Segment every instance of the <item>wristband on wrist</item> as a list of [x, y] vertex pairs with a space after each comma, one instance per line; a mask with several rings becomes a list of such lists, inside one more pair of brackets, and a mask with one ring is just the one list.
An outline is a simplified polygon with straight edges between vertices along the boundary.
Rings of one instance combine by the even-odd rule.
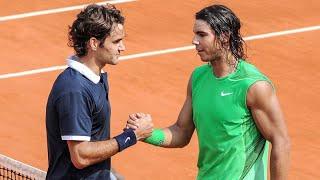
[[119, 148], [119, 152], [120, 152], [129, 147], [137, 143], [136, 135], [135, 134], [133, 130], [134, 129], [128, 129], [126, 130], [122, 133], [119, 135], [113, 138], [117, 141]]
[[157, 146], [160, 146], [164, 143], [165, 137], [164, 131], [161, 129], [154, 129], [151, 136], [145, 139], [144, 142]]

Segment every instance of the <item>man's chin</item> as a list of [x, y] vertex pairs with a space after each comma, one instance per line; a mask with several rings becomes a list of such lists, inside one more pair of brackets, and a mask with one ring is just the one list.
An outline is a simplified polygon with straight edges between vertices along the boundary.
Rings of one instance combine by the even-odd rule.
[[117, 65], [119, 63], [119, 59], [116, 59], [112, 61], [111, 64], [112, 65]]
[[118, 58], [114, 58], [114, 59], [108, 61], [107, 64], [112, 65], [117, 65], [119, 63], [119, 59]]
[[205, 58], [200, 56], [200, 60], [203, 62], [209, 62], [208, 58]]

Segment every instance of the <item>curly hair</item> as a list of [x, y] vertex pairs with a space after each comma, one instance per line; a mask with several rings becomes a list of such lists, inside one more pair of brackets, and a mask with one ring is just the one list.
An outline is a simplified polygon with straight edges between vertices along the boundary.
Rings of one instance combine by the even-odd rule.
[[226, 48], [224, 43], [222, 43], [224, 38], [227, 37], [229, 38], [227, 48], [230, 48], [231, 52], [236, 59], [244, 59], [246, 56], [244, 51], [244, 47], [245, 43], [240, 33], [241, 24], [239, 19], [232, 10], [223, 5], [213, 5], [205, 8], [197, 12], [195, 16], [196, 20], [202, 20], [208, 23], [214, 32], [217, 38], [223, 46], [225, 48]]
[[73, 22], [72, 26], [69, 26], [68, 41], [69, 39], [68, 46], [73, 47], [78, 57], [82, 57], [86, 55], [88, 51], [87, 47], [87, 43], [90, 38], [93, 37], [99, 40], [100, 42], [99, 46], [102, 47], [105, 40], [110, 34], [112, 30], [114, 23], [121, 24], [123, 25], [125, 18], [122, 16], [120, 11], [115, 8], [115, 6], [110, 4], [101, 5], [92, 4], [88, 6], [77, 15], [77, 19]]

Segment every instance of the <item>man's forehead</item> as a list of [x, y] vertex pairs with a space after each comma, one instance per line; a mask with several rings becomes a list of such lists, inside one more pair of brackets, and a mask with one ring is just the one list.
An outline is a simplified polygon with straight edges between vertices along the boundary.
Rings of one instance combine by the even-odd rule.
[[124, 30], [124, 26], [121, 24], [117, 24], [116, 27], [120, 30]]
[[200, 31], [205, 31], [203, 32], [207, 31], [211, 31], [211, 28], [208, 23], [202, 20], [196, 20], [194, 24], [194, 27], [193, 28], [195, 32]]

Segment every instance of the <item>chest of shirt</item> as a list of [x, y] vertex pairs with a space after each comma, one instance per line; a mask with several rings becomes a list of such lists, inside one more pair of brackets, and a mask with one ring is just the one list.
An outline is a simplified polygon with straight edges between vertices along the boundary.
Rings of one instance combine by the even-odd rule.
[[88, 112], [89, 117], [91, 120], [91, 140], [94, 141], [109, 138], [110, 130], [109, 132], [110, 117], [111, 111], [108, 94], [108, 87], [102, 80], [100, 83], [94, 84], [90, 82], [86, 84], [83, 84], [83, 92], [84, 92], [89, 110]]

